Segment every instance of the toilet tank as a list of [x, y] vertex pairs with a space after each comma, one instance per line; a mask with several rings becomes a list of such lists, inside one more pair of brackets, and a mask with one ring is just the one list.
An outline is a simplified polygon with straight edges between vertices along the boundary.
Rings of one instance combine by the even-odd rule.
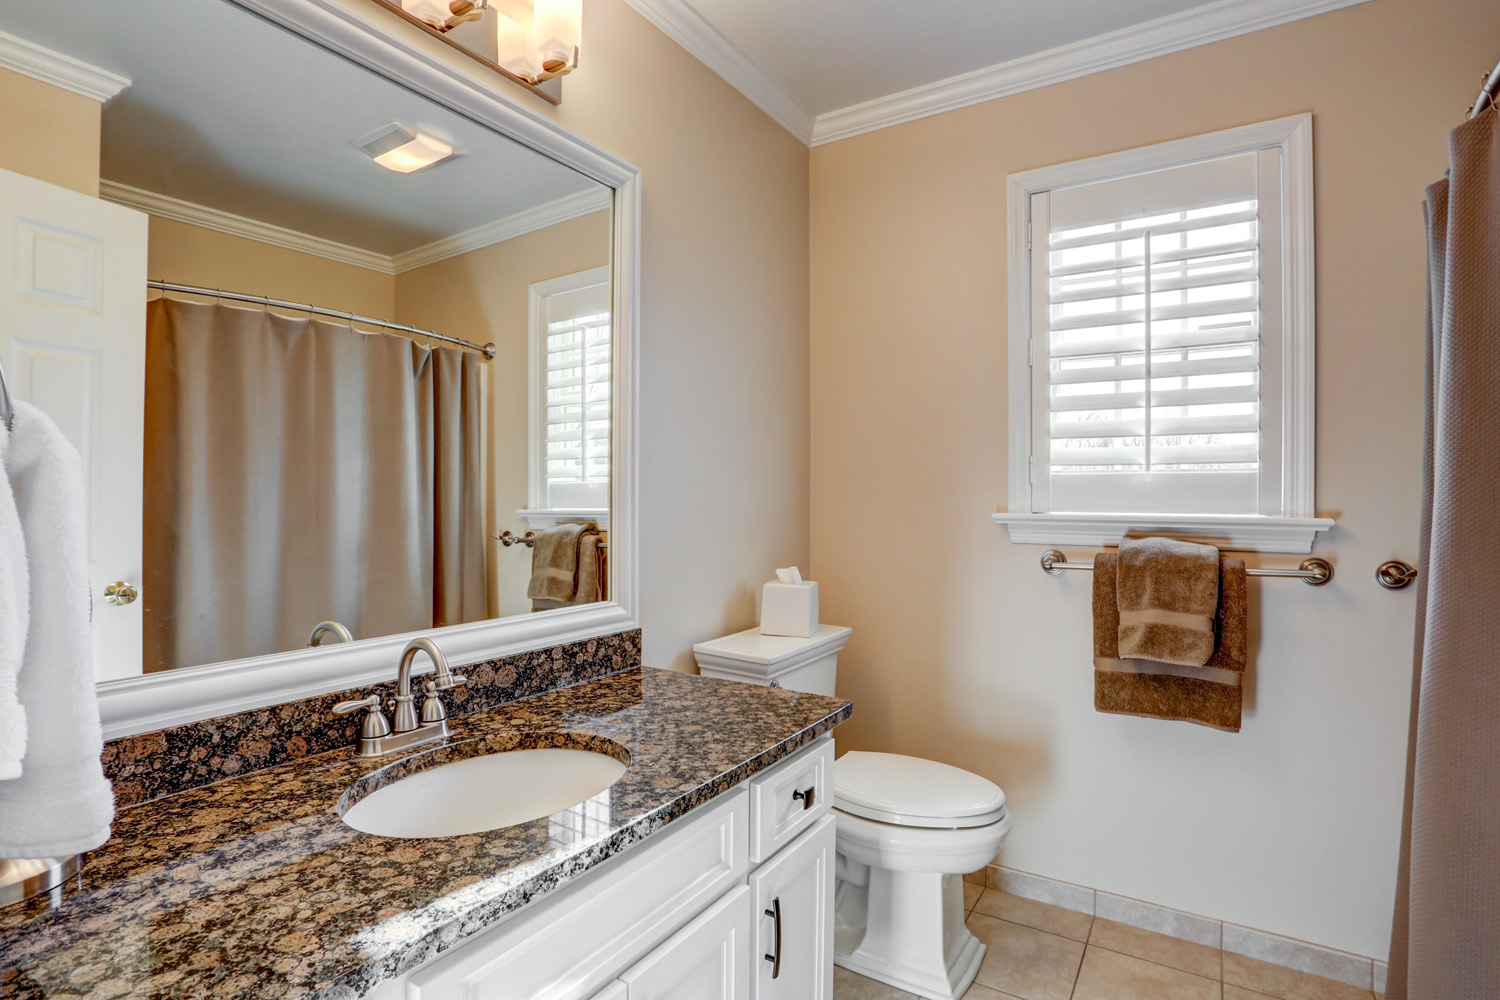
[[816, 633], [808, 638], [764, 635], [754, 628], [695, 645], [694, 650], [701, 675], [758, 684], [764, 686], [773, 684], [791, 690], [832, 696], [835, 691], [837, 655], [845, 646], [852, 632], [850, 627], [820, 625]]

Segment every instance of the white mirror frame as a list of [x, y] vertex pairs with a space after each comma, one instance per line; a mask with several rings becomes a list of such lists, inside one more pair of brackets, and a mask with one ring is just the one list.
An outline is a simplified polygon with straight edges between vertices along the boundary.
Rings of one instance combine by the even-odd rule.
[[611, 601], [587, 605], [193, 667], [104, 682], [97, 686], [105, 738], [115, 738], [393, 679], [402, 649], [414, 635], [431, 635], [454, 665], [467, 664], [638, 628], [638, 569], [636, 497], [639, 247], [641, 202], [639, 170], [503, 96], [504, 80], [489, 87], [335, 0], [232, 0], [240, 6], [560, 162], [614, 190], [613, 213], [613, 449], [611, 528]]

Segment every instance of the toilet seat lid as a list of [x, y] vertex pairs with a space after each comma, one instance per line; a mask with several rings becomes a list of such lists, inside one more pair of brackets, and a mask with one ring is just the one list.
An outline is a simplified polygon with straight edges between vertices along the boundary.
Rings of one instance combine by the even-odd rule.
[[1005, 814], [1005, 793], [998, 785], [963, 769], [924, 759], [888, 753], [849, 751], [835, 761], [835, 808], [864, 818], [900, 826], [966, 828], [998, 822]]

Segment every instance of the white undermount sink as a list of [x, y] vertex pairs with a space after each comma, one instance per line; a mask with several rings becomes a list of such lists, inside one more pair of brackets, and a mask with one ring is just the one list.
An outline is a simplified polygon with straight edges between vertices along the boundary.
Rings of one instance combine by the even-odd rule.
[[504, 751], [460, 759], [419, 770], [366, 794], [341, 813], [345, 823], [360, 831], [380, 836], [404, 838], [448, 837], [489, 831], [545, 817], [587, 801], [616, 782], [628, 766], [611, 754], [580, 749], [550, 747]]

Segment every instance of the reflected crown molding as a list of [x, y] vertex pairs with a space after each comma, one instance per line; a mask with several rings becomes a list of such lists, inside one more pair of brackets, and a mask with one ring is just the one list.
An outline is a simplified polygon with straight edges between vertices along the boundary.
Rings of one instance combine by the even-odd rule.
[[145, 212], [151, 215], [172, 220], [389, 274], [394, 272], [391, 257], [184, 200], [108, 180], [100, 180], [100, 198]]
[[100, 197], [152, 215], [388, 274], [397, 274], [505, 241], [579, 217], [608, 209], [612, 201], [612, 190], [599, 187], [564, 197], [392, 256], [371, 251], [110, 180], [100, 180]]
[[[612, 189], [614, 461], [611, 504], [611, 601], [422, 631], [437, 642], [452, 662], [465, 664], [638, 628], [639, 582], [637, 487], [639, 348], [640, 171], [630, 163], [570, 133], [560, 125], [515, 102], [410, 38], [363, 16], [336, 0], [236, 0], [237, 5], [515, 140]], [[97, 685], [105, 736], [112, 738], [345, 689], [393, 675], [401, 650], [412, 636], [406, 634], [152, 674]]]
[[607, 189], [595, 188], [558, 199], [396, 255], [390, 259], [396, 274], [466, 253], [609, 208], [613, 193]]
[[131, 84], [128, 78], [10, 34], [0, 31], [0, 68], [7, 69], [83, 96], [102, 103], [110, 100]]

